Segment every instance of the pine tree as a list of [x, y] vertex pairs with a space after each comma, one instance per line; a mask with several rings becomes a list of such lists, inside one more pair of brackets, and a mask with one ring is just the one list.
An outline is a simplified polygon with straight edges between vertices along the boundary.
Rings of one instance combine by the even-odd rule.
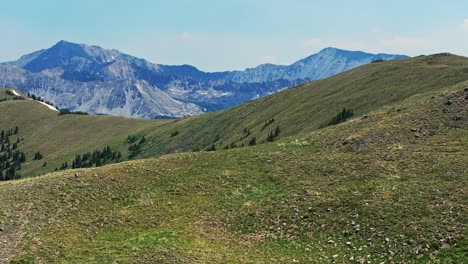
[[206, 150], [208, 151], [215, 151], [216, 149], [215, 145], [213, 143], [211, 147]]
[[20, 162], [24, 163], [26, 160], [26, 155], [22, 152], [20, 152]]

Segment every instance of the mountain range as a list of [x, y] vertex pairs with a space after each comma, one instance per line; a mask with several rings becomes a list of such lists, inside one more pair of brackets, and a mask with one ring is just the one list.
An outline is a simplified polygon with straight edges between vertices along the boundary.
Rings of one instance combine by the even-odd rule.
[[404, 55], [380, 54], [372, 54], [359, 51], [349, 51], [332, 48], [326, 48], [315, 54], [287, 66], [283, 65], [265, 64], [244, 71], [204, 72], [190, 65], [171, 66], [156, 64], [113, 50], [108, 50], [100, 47], [61, 41], [50, 48], [37, 51], [23, 56], [16, 61], [0, 63], [0, 87], [16, 87], [25, 93], [35, 94], [54, 104], [61, 109], [87, 112], [93, 114], [104, 114], [144, 118], [179, 117], [232, 107], [252, 99], [275, 93], [284, 89], [312, 80], [322, 79], [376, 60], [390, 60], [408, 58]]

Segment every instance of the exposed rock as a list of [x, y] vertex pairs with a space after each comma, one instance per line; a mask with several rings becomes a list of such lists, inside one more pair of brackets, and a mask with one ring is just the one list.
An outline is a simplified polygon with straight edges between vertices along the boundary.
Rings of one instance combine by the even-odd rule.
[[201, 71], [190, 65], [172, 66], [154, 64], [142, 59], [130, 56], [115, 50], [106, 50], [99, 47], [60, 41], [51, 48], [26, 55], [14, 62], [0, 64], [0, 80], [2, 86], [19, 88], [22, 92], [35, 94], [63, 109], [87, 112], [91, 114], [106, 114], [130, 117], [152, 118], [169, 117], [182, 117], [235, 106], [249, 100], [271, 94], [304, 82], [328, 77], [378, 59], [388, 60], [406, 58], [406, 55], [374, 54], [328, 48], [288, 66], [280, 65], [266, 64], [243, 71], [233, 71], [209, 73]]

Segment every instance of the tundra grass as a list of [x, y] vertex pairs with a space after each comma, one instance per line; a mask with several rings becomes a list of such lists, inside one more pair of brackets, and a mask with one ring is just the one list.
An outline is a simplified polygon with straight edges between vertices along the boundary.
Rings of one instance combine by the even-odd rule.
[[0, 255], [15, 262], [48, 263], [202, 263], [410, 263], [462, 263], [466, 261], [467, 207], [468, 157], [467, 109], [468, 83], [464, 82], [449, 88], [411, 97], [401, 103], [384, 107], [338, 125], [257, 146], [223, 151], [175, 154], [149, 159], [126, 162], [98, 168], [59, 172], [36, 178], [0, 183], [2, 234], [5, 242]]

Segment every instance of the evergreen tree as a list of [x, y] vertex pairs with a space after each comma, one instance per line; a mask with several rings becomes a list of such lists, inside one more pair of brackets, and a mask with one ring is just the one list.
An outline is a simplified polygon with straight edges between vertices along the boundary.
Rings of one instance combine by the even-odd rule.
[[353, 110], [344, 108], [339, 112], [333, 117], [332, 117], [330, 121], [326, 123], [321, 125], [320, 128], [322, 128], [328, 126], [335, 125], [341, 123], [345, 121], [354, 115], [354, 114]]
[[211, 147], [208, 148], [207, 151], [215, 151], [216, 149], [215, 145], [213, 144], [212, 143]]

